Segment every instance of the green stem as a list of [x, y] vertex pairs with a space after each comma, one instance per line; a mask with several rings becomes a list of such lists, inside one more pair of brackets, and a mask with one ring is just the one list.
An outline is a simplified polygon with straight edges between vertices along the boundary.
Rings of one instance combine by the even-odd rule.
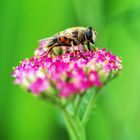
[[95, 94], [91, 93], [91, 95], [87, 105], [85, 109], [84, 113], [82, 117], [82, 121], [81, 119], [83, 127], [85, 128], [88, 121], [92, 113], [94, 105], [94, 102], [97, 95], [97, 91]]
[[79, 97], [79, 98], [76, 105], [75, 112], [74, 111], [75, 115], [80, 115], [78, 113], [80, 112], [78, 112], [82, 101], [84, 97], [84, 94], [86, 93], [82, 93]]
[[70, 135], [71, 140], [86, 140], [85, 135], [85, 130], [82, 126], [80, 121], [78, 120], [77, 116], [72, 116], [71, 113], [66, 110], [66, 109], [67, 108], [63, 109], [64, 116], [66, 120], [68, 132], [69, 132], [69, 137]]

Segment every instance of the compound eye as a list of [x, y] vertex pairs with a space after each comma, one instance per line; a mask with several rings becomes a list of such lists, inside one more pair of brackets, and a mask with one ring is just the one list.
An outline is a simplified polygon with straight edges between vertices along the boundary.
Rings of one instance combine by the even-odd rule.
[[87, 40], [91, 40], [92, 38], [92, 28], [91, 27], [87, 29], [86, 32], [86, 36]]

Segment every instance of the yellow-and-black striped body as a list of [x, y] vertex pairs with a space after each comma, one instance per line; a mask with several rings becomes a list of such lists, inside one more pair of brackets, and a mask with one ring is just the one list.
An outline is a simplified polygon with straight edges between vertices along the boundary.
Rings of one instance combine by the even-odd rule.
[[[92, 38], [92, 35], [91, 37], [88, 41], [87, 34], [86, 36], [88, 29], [89, 31], [89, 28], [81, 27], [71, 27], [73, 28], [69, 28], [52, 36], [53, 37], [48, 38], [47, 42], [48, 41], [46, 48], [47, 46], [48, 53], [55, 47], [66, 46], [64, 47], [78, 46], [80, 44], [84, 45], [85, 44], [89, 45], [90, 42], [94, 44], [95, 40], [93, 42]], [[90, 29], [90, 32], [93, 32], [93, 29], [90, 27], [91, 31]]]

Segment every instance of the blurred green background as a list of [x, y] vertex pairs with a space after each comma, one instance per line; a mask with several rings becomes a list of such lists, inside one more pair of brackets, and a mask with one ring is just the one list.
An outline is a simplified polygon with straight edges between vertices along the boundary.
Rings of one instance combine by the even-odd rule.
[[96, 107], [87, 128], [87, 134], [88, 140], [140, 140], [140, 1], [138, 0], [38, 0], [1, 0], [0, 3], [0, 60], [0, 140], [58, 140], [56, 139], [65, 140], [69, 140], [68, 135], [66, 131], [62, 116], [57, 108], [55, 108], [47, 103], [40, 100], [23, 90], [18, 86], [13, 86], [13, 80], [10, 76], [13, 66], [19, 65], [19, 61], [27, 57], [32, 57], [34, 49], [37, 47], [39, 39], [44, 38], [64, 29], [73, 26], [93, 26], [97, 32], [97, 40], [96, 47], [107, 48], [116, 55], [122, 56], [123, 64], [123, 70], [120, 76], [116, 79], [110, 82], [101, 92], [96, 102]]

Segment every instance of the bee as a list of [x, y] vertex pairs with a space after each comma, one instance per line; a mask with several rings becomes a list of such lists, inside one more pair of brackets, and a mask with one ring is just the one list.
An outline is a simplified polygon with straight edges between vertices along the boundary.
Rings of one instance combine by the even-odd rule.
[[45, 40], [47, 42], [45, 46], [47, 50], [48, 55], [54, 47], [60, 47], [62, 46], [67, 47], [71, 47], [75, 48], [74, 47], [79, 45], [86, 46], [87, 46], [88, 50], [90, 50], [90, 45], [95, 43], [96, 39], [96, 31], [91, 27], [73, 27], [69, 28], [56, 34], [51, 37], [50, 37], [39, 41], [43, 41]]

